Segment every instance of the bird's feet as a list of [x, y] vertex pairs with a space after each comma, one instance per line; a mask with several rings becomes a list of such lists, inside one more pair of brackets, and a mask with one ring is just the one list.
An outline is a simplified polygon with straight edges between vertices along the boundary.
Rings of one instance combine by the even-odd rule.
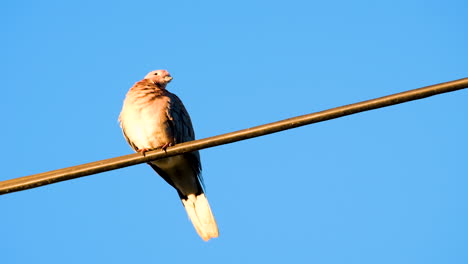
[[145, 153], [150, 150], [146, 148], [141, 148], [143, 149], [138, 149], [137, 152], [143, 154], [141, 155], [145, 156]]
[[[141, 155], [145, 156], [145, 153], [153, 149], [145, 148], [140, 148], [142, 149], [138, 149], [137, 152], [143, 154]], [[166, 143], [160, 147], [159, 148], [165, 152], [166, 152], [167, 147], [172, 146], [172, 144], [170, 143]]]
[[172, 144], [168, 142], [169, 143], [166, 143], [160, 147], [165, 153], [167, 148], [168, 147], [172, 145]]

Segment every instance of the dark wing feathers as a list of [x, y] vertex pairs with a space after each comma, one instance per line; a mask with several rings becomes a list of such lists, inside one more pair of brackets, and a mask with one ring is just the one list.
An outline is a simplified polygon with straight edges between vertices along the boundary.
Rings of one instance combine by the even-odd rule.
[[[175, 94], [169, 93], [170, 103], [169, 101], [167, 112], [168, 117], [171, 122], [171, 127], [173, 127], [174, 135], [176, 144], [185, 142], [195, 140], [195, 136], [194, 131], [192, 124], [191, 119], [187, 111], [182, 102]], [[192, 168], [198, 177], [203, 186], [203, 181], [201, 175], [201, 165], [199, 151], [195, 151], [185, 154], [187, 158], [191, 160], [190, 164], [192, 164]]]
[[194, 132], [192, 124], [190, 117], [181, 100], [174, 94], [169, 94], [170, 101], [168, 105], [167, 114], [169, 119], [174, 123], [175, 129], [175, 137], [176, 143], [180, 143], [194, 140], [195, 138]]

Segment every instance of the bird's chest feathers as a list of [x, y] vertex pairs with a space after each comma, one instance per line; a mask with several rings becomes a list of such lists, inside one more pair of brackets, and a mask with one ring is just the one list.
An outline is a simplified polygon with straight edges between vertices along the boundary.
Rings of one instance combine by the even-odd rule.
[[173, 143], [173, 138], [167, 112], [168, 110], [169, 98], [165, 97], [159, 97], [150, 102], [138, 107], [138, 104], [128, 104], [122, 113], [123, 126], [126, 135], [133, 144], [140, 149], [155, 149], [167, 143]]

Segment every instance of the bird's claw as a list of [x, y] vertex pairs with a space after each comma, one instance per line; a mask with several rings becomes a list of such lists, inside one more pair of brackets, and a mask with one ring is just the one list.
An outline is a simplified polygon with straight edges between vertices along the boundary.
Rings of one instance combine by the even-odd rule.
[[168, 152], [166, 151], [167, 147], [168, 147], [172, 145], [171, 143], [165, 143], [165, 144], [161, 146], [161, 148], [164, 152]]
[[138, 149], [137, 152], [143, 154], [141, 155], [145, 156], [145, 152], [149, 151], [149, 149], [145, 148], [141, 148], [143, 149]]

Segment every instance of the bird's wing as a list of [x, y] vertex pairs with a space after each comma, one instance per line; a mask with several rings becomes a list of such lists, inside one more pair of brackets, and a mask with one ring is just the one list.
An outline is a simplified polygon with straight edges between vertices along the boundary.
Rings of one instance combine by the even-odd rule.
[[[169, 93], [168, 95], [170, 99], [167, 110], [167, 114], [173, 135], [176, 144], [194, 140], [195, 138], [194, 130], [192, 124], [191, 119], [187, 111], [182, 102], [175, 94]], [[190, 160], [190, 164], [192, 164], [192, 168], [202, 183], [201, 174], [200, 176], [201, 168], [200, 156], [198, 150], [193, 152], [187, 153], [186, 157]]]
[[170, 100], [168, 105], [167, 112], [168, 119], [171, 121], [171, 125], [174, 126], [173, 131], [174, 131], [175, 143], [180, 143], [194, 140], [195, 138], [194, 132], [191, 120], [189, 115], [182, 102], [176, 95], [171, 93], [169, 96]]

